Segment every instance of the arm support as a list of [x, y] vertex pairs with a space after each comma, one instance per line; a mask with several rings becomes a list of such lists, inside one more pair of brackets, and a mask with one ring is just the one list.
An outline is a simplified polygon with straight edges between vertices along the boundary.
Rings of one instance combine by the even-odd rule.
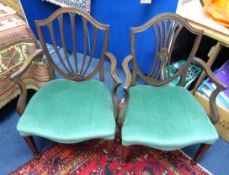
[[[217, 79], [211, 70], [207, 65], [202, 59], [194, 57], [193, 63], [201, 67], [206, 74], [209, 78], [216, 86], [216, 88], [212, 93], [209, 100], [210, 110], [210, 115], [212, 123], [214, 123], [218, 122], [219, 118], [219, 115], [216, 106], [216, 97], [218, 94], [220, 92], [226, 89], [227, 87], [222, 83], [218, 80]], [[193, 93], [195, 93], [194, 91]]]
[[110, 60], [111, 64], [111, 75], [114, 82], [112, 88], [112, 97], [114, 109], [114, 115], [116, 120], [118, 113], [118, 100], [116, 96], [116, 93], [117, 89], [121, 83], [121, 82], [118, 77], [116, 73], [116, 69], [117, 63], [116, 59], [114, 55], [110, 53], [105, 53], [105, 56]]
[[125, 73], [126, 80], [124, 86], [124, 99], [125, 97], [124, 104], [123, 102], [122, 108], [119, 113], [118, 120], [118, 125], [121, 127], [125, 119], [126, 108], [127, 108], [129, 96], [128, 89], [130, 87], [131, 83], [131, 73], [128, 66], [129, 62], [133, 60], [133, 59], [132, 55], [127, 55], [129, 56], [125, 57], [122, 63], [122, 66]]
[[29, 67], [33, 60], [39, 55], [43, 53], [44, 52], [40, 49], [37, 49], [33, 54], [28, 57], [20, 68], [10, 76], [10, 79], [14, 81], [19, 86], [20, 90], [20, 96], [17, 105], [17, 111], [19, 115], [22, 115], [23, 111], [24, 113], [26, 99], [27, 95], [27, 91], [25, 86], [23, 82], [21, 81], [21, 77], [26, 71]]

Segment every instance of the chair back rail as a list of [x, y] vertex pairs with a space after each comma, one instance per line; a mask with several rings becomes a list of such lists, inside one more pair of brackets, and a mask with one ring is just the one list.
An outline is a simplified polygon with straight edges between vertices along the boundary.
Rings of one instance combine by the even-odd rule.
[[[175, 14], [166, 13], [155, 17], [150, 20], [143, 25], [139, 27], [131, 28], [131, 52], [133, 59], [132, 86], [135, 82], [136, 76], [138, 76], [142, 79], [147, 83], [156, 86], [160, 86], [168, 83], [174, 80], [178, 77], [181, 77], [178, 85], [183, 86], [185, 85], [185, 79], [187, 72], [188, 68], [194, 57], [198, 49], [203, 33], [202, 31], [193, 28], [181, 17]], [[145, 31], [150, 28], [152, 29], [155, 36], [155, 52], [153, 60], [151, 69], [150, 69], [149, 73], [145, 74], [140, 70], [137, 63], [136, 52], [136, 34]], [[175, 42], [179, 34], [183, 28], [187, 29], [191, 33], [195, 35], [195, 38], [193, 46], [188, 56], [185, 64], [179, 68], [179, 69], [175, 74], [171, 75], [170, 67], [172, 60], [171, 60]]]
[[[63, 77], [72, 80], [78, 81], [87, 80], [93, 77], [98, 71], [100, 76], [100, 80], [104, 82], [103, 71], [103, 64], [106, 50], [107, 50], [109, 30], [109, 26], [100, 23], [95, 20], [89, 15], [85, 12], [79, 9], [71, 8], [61, 8], [55, 12], [45, 20], [36, 21], [36, 26], [39, 38], [44, 51], [47, 57], [51, 67], [56, 71]], [[95, 53], [98, 32], [100, 30], [104, 32], [103, 44], [99, 60], [95, 68], [89, 71], [89, 69], [92, 63]], [[67, 42], [72, 44], [72, 52], [73, 58], [70, 58], [67, 50], [64, 25], [64, 15], [70, 19], [71, 35], [71, 42], [69, 38]], [[51, 54], [50, 54], [46, 44], [46, 40], [42, 31], [46, 26], [49, 31], [50, 36], [52, 45], [59, 62], [58, 66], [56, 62]], [[83, 55], [80, 61], [78, 57], [77, 37], [82, 37], [77, 35], [77, 28], [80, 29], [79, 24], [82, 24], [83, 36], [83, 42], [79, 44], [83, 44]], [[58, 25], [59, 31], [59, 35], [61, 43], [63, 50], [63, 55], [58, 48], [57, 39], [54, 30], [58, 30], [56, 28]], [[90, 46], [90, 40], [88, 32], [90, 24], [92, 27], [92, 46], [90, 51], [88, 50]], [[76, 23], [76, 16], [81, 17], [81, 23]], [[57, 25], [56, 24], [54, 29], [54, 23], [57, 19]], [[87, 55], [90, 52], [89, 57]]]

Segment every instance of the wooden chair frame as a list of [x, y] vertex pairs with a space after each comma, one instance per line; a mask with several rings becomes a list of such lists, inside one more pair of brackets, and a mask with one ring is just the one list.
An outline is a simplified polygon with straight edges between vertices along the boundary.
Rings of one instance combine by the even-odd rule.
[[[194, 57], [196, 53], [200, 43], [202, 36], [203, 32], [199, 30], [195, 29], [189, 25], [185, 19], [178, 15], [174, 14], [165, 13], [157, 16], [153, 18], [140, 27], [131, 28], [131, 55], [127, 56], [123, 61], [122, 66], [126, 76], [126, 81], [124, 87], [124, 92], [125, 100], [122, 108], [119, 114], [118, 121], [119, 126], [121, 127], [125, 119], [126, 109], [128, 105], [129, 95], [128, 91], [130, 87], [135, 85], [136, 78], [137, 76], [150, 85], [157, 86], [161, 86], [166, 84], [174, 80], [178, 77], [181, 77], [178, 86], [185, 86], [185, 79], [189, 65], [193, 63], [201, 67], [206, 73], [210, 80], [215, 83], [217, 88], [214, 90], [210, 97], [210, 117], [213, 124], [215, 124], [219, 119], [219, 115], [216, 106], [216, 97], [219, 92], [225, 90], [226, 86], [216, 79], [210, 68], [206, 64], [206, 63], [199, 58]], [[166, 68], [170, 72], [169, 64], [171, 58], [173, 45], [176, 38], [183, 27], [185, 27], [187, 30], [196, 35], [193, 47], [188, 57], [185, 65], [171, 77], [169, 72], [168, 76], [163, 79], [152, 77], [152, 73], [156, 68], [160, 75], [160, 73], [165, 71]], [[138, 67], [136, 59], [135, 42], [135, 33], [146, 31], [145, 30], [150, 27], [154, 29], [156, 37], [156, 53], [154, 59], [154, 63], [149, 75], [145, 75]], [[170, 36], [167, 31], [165, 31], [164, 43], [158, 43], [158, 39], [163, 38], [161, 32], [162, 25], [166, 26], [166, 21], [168, 18], [173, 26], [169, 26], [172, 30]], [[194, 157], [193, 161], [198, 161], [203, 154], [207, 149], [210, 146], [206, 144], [202, 144]], [[127, 146], [123, 146], [122, 162], [126, 162], [129, 150]], [[159, 68], [156, 67], [155, 62], [156, 59], [159, 59], [162, 63]], [[131, 61], [133, 65], [132, 73], [128, 66]], [[169, 47], [164, 44], [169, 42], [171, 45]], [[196, 89], [191, 92], [195, 95]], [[168, 40], [168, 42], [165, 41]]]
[[[111, 68], [110, 72], [113, 80], [112, 93], [113, 106], [114, 110], [114, 115], [116, 119], [117, 115], [118, 103], [116, 96], [116, 91], [118, 87], [121, 83], [116, 73], [116, 68], [117, 64], [115, 56], [110, 53], [106, 52], [108, 43], [109, 25], [105, 25], [98, 22], [94, 19], [87, 13], [81, 10], [74, 8], [61, 8], [56, 11], [50, 16], [47, 19], [35, 22], [38, 34], [43, 50], [36, 50], [25, 62], [21, 68], [10, 77], [13, 81], [17, 83], [20, 88], [20, 92], [21, 92], [17, 106], [17, 111], [19, 115], [22, 115], [25, 109], [26, 103], [27, 92], [25, 86], [21, 80], [22, 75], [29, 67], [33, 60], [39, 55], [43, 54], [47, 57], [50, 68], [50, 74], [54, 80], [54, 75], [53, 70], [57, 71], [63, 78], [75, 81], [82, 81], [91, 79], [95, 74], [99, 72], [100, 77], [100, 81], [104, 82], [104, 71], [103, 66], [105, 58], [109, 59], [111, 63]], [[76, 38], [75, 23], [75, 15], [78, 15], [82, 17], [83, 25], [84, 40], [84, 44], [83, 61], [80, 70], [78, 69], [77, 60]], [[75, 69], [73, 69], [73, 65], [71, 65], [67, 52], [65, 40], [64, 36], [63, 23], [63, 14], [69, 14], [71, 25], [73, 50]], [[97, 32], [99, 29], [104, 31], [105, 34], [101, 56], [97, 65], [94, 69], [89, 75], [85, 75], [93, 59], [96, 46]], [[47, 26], [49, 30], [53, 46], [56, 53], [60, 62], [65, 70], [65, 72], [57, 66], [48, 50], [43, 33], [41, 27]], [[62, 58], [57, 46], [54, 34], [52, 22], [57, 18], [60, 29], [60, 35], [66, 61]], [[86, 65], [87, 47], [88, 43], [87, 26], [88, 21], [93, 25], [93, 42], [92, 51], [89, 60]], [[31, 149], [35, 157], [38, 157], [39, 153], [36, 147], [32, 135], [24, 138], [26, 142]], [[112, 141], [108, 141], [108, 155], [110, 156], [111, 151], [112, 147]]]

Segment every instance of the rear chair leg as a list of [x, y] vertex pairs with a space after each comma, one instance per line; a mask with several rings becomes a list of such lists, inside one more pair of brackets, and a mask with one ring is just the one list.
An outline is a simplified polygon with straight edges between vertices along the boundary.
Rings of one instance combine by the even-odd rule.
[[40, 155], [35, 144], [34, 140], [32, 136], [26, 136], [28, 137], [23, 137], [25, 141], [31, 150], [35, 159], [41, 158], [40, 157]]
[[202, 156], [210, 146], [209, 144], [201, 144], [195, 155], [193, 159], [193, 161], [197, 163], [199, 161]]
[[129, 147], [127, 146], [122, 146], [122, 152], [121, 159], [121, 163], [122, 165], [126, 165], [128, 157], [129, 149]]

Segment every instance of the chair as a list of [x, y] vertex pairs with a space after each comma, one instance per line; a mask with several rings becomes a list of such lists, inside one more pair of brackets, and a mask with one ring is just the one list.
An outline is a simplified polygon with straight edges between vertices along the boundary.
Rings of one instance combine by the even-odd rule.
[[[37, 50], [23, 65], [18, 71], [10, 77], [19, 85], [21, 92], [17, 108], [18, 113], [22, 115], [17, 124], [17, 129], [28, 145], [36, 158], [40, 156], [36, 147], [32, 136], [38, 136], [49, 139], [53, 141], [67, 144], [80, 142], [92, 139], [104, 139], [108, 141], [108, 156], [110, 155], [112, 147], [112, 140], [114, 139], [116, 127], [115, 121], [117, 105], [117, 100], [115, 94], [120, 82], [116, 74], [116, 58], [110, 53], [106, 52], [108, 43], [109, 26], [100, 23], [95, 20], [87, 13], [74, 8], [62, 8], [54, 12], [47, 20], [36, 21], [36, 25], [38, 34], [43, 50]], [[52, 69], [52, 77], [61, 75], [64, 79], [53, 79], [39, 89], [29, 102], [26, 108], [25, 107], [27, 93], [25, 87], [20, 78], [28, 68], [35, 56], [44, 52], [47, 57], [48, 62]], [[111, 68], [110, 72], [113, 80], [112, 95], [108, 88], [104, 82], [104, 71], [103, 66], [105, 58], [109, 59], [111, 63]], [[101, 45], [97, 48], [101, 47], [101, 55], [99, 59], [93, 59], [96, 52], [96, 44], [101, 36], [104, 38]], [[48, 37], [53, 45], [54, 53], [50, 54], [46, 45]], [[87, 50], [92, 38], [93, 43], [90, 51]], [[91, 78], [99, 74], [99, 80], [91, 80]], [[82, 48], [84, 54], [78, 54], [77, 49]], [[91, 30], [94, 36], [89, 39]], [[49, 32], [50, 36], [44, 33], [45, 30]], [[71, 33], [72, 37], [65, 37]], [[81, 32], [78, 36], [76, 32]], [[76, 43], [81, 40], [80, 44]], [[86, 55], [90, 52], [90, 56]], [[98, 34], [100, 30], [102, 33]]]
[[[177, 150], [190, 145], [202, 143], [193, 160], [198, 161], [203, 153], [206, 151], [210, 144], [214, 143], [219, 136], [212, 123], [216, 123], [219, 118], [216, 108], [215, 100], [218, 93], [226, 88], [223, 84], [218, 81], [208, 66], [201, 59], [194, 57], [199, 46], [202, 36], [202, 31], [193, 28], [181, 17], [175, 14], [160, 14], [139, 27], [131, 28], [131, 54], [124, 59], [122, 65], [127, 78], [124, 86], [125, 100], [121, 111], [118, 118], [119, 125], [121, 126], [121, 133], [123, 149], [122, 154], [122, 160], [125, 164], [127, 160], [129, 152], [129, 146], [134, 145], [141, 145], [165, 151]], [[194, 64], [199, 66], [206, 72], [208, 76], [217, 86], [216, 90], [211, 94], [210, 101], [211, 113], [209, 118], [204, 110], [193, 96], [191, 92], [184, 88], [186, 75], [187, 76], [190, 64]], [[138, 64], [139, 59], [136, 48], [136, 35], [144, 31], [150, 31], [154, 33], [155, 51], [155, 55], [152, 62], [147, 56], [145, 64], [152, 66], [148, 73], [141, 70]], [[179, 33], [184, 30], [189, 31], [194, 37], [193, 45], [184, 64], [178, 68], [172, 76], [171, 72], [171, 66], [176, 60], [172, 57], [175, 44]], [[169, 83], [179, 78], [178, 86], [172, 86]], [[149, 85], [136, 85], [137, 78]], [[141, 43], [139, 44], [144, 47], [150, 47], [152, 46]], [[148, 35], [147, 39], [154, 37]], [[132, 64], [132, 69], [129, 68], [131, 62]], [[144, 59], [141, 56], [141, 61]]]

